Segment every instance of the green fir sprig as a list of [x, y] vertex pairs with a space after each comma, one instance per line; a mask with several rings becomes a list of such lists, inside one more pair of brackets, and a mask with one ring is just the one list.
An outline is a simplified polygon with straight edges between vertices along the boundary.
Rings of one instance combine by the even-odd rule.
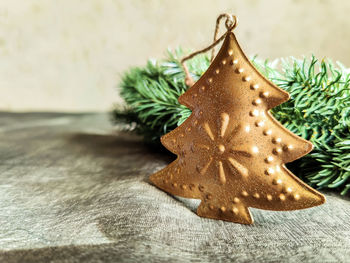
[[[312, 142], [315, 147], [311, 153], [287, 165], [295, 174], [314, 187], [337, 189], [344, 195], [350, 191], [350, 74], [350, 70], [339, 63], [335, 65], [330, 61], [318, 61], [313, 55], [311, 58], [297, 59], [292, 57], [275, 61], [271, 63], [252, 58], [252, 62], [266, 77], [283, 89], [290, 93], [292, 99], [270, 110], [276, 119], [292, 132]], [[180, 49], [173, 52], [168, 51], [168, 57], [163, 61], [150, 60], [145, 67], [134, 67], [123, 76], [120, 86], [120, 93], [126, 104], [125, 108], [115, 108], [113, 120], [117, 123], [123, 123], [132, 124], [133, 130], [144, 137], [146, 142], [160, 146], [160, 137], [179, 126], [192, 113], [189, 109], [178, 103], [178, 97], [186, 91], [187, 87], [184, 83], [184, 74], [179, 59], [184, 55]], [[189, 69], [194, 79], [198, 79], [208, 67], [210, 63], [207, 55], [200, 55], [188, 62]]]

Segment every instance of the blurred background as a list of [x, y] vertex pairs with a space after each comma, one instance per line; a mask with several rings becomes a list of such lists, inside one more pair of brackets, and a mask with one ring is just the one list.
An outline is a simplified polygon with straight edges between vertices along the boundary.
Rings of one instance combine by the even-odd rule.
[[309, 55], [313, 53], [319, 58], [325, 57], [340, 61], [350, 67], [350, 20], [347, 16], [350, 12], [350, 1], [322, 0], [218, 0], [212, 1], [190, 0], [62, 0], [58, 1], [36, 0], [0, 0], [0, 111], [109, 111], [115, 103], [122, 103], [116, 90], [120, 75], [131, 66], [144, 64], [148, 58], [162, 58], [167, 48], [175, 48], [179, 46], [186, 48], [199, 49], [209, 44], [212, 40], [216, 17], [222, 12], [228, 12], [238, 15], [239, 23], [235, 31], [241, 46], [247, 54], [270, 60], [281, 57]]

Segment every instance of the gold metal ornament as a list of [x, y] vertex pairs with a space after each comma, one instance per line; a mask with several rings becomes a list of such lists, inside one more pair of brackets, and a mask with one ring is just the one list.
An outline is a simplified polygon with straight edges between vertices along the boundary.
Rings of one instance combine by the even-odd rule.
[[168, 166], [149, 177], [154, 185], [168, 193], [182, 197], [202, 199], [197, 211], [199, 216], [245, 224], [252, 224], [253, 220], [248, 208], [250, 207], [269, 210], [280, 211], [302, 209], [319, 205], [325, 202], [324, 196], [300, 180], [287, 169], [284, 164], [295, 160], [309, 153], [313, 147], [311, 143], [297, 136], [285, 128], [270, 114], [269, 110], [289, 99], [289, 94], [270, 82], [252, 65], [241, 49], [232, 31], [237, 21], [226, 26], [229, 30], [225, 33], [222, 47], [204, 75], [179, 98], [179, 102], [192, 110], [192, 114], [183, 124], [161, 138], [162, 144], [169, 150], [177, 155], [177, 159]]

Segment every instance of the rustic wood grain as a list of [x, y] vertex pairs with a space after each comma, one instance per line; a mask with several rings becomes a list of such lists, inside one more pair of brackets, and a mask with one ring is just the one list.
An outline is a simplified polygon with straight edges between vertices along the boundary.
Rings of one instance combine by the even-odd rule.
[[106, 114], [80, 114], [36, 113], [24, 114], [0, 113], [0, 262], [164, 262], [211, 262], [215, 261], [256, 262], [350, 262], [350, 200], [333, 193], [325, 193], [327, 200], [325, 205], [305, 210], [281, 213], [253, 209], [256, 224], [248, 226], [198, 217], [193, 211], [199, 202], [174, 197], [159, 190], [148, 182], [148, 176], [170, 162], [172, 157], [154, 152], [142, 144], [139, 138], [116, 131], [110, 124]]

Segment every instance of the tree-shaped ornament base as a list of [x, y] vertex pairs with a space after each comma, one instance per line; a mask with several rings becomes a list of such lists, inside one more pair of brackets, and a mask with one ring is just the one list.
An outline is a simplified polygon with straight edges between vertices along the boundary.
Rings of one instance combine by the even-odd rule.
[[290, 99], [289, 94], [276, 86], [255, 69], [242, 51], [233, 33], [228, 32], [221, 48], [211, 65], [202, 77], [179, 98], [179, 102], [192, 110], [192, 114], [183, 124], [161, 138], [162, 145], [178, 156], [174, 162], [150, 177], [154, 185], [171, 194], [187, 198], [202, 199], [197, 211], [198, 216], [252, 225], [253, 221], [248, 207], [278, 211], [302, 209], [319, 205], [325, 202], [324, 196], [304, 183], [290, 172], [284, 165], [303, 156], [312, 150], [312, 144], [289, 131], [273, 118], [268, 110]]

